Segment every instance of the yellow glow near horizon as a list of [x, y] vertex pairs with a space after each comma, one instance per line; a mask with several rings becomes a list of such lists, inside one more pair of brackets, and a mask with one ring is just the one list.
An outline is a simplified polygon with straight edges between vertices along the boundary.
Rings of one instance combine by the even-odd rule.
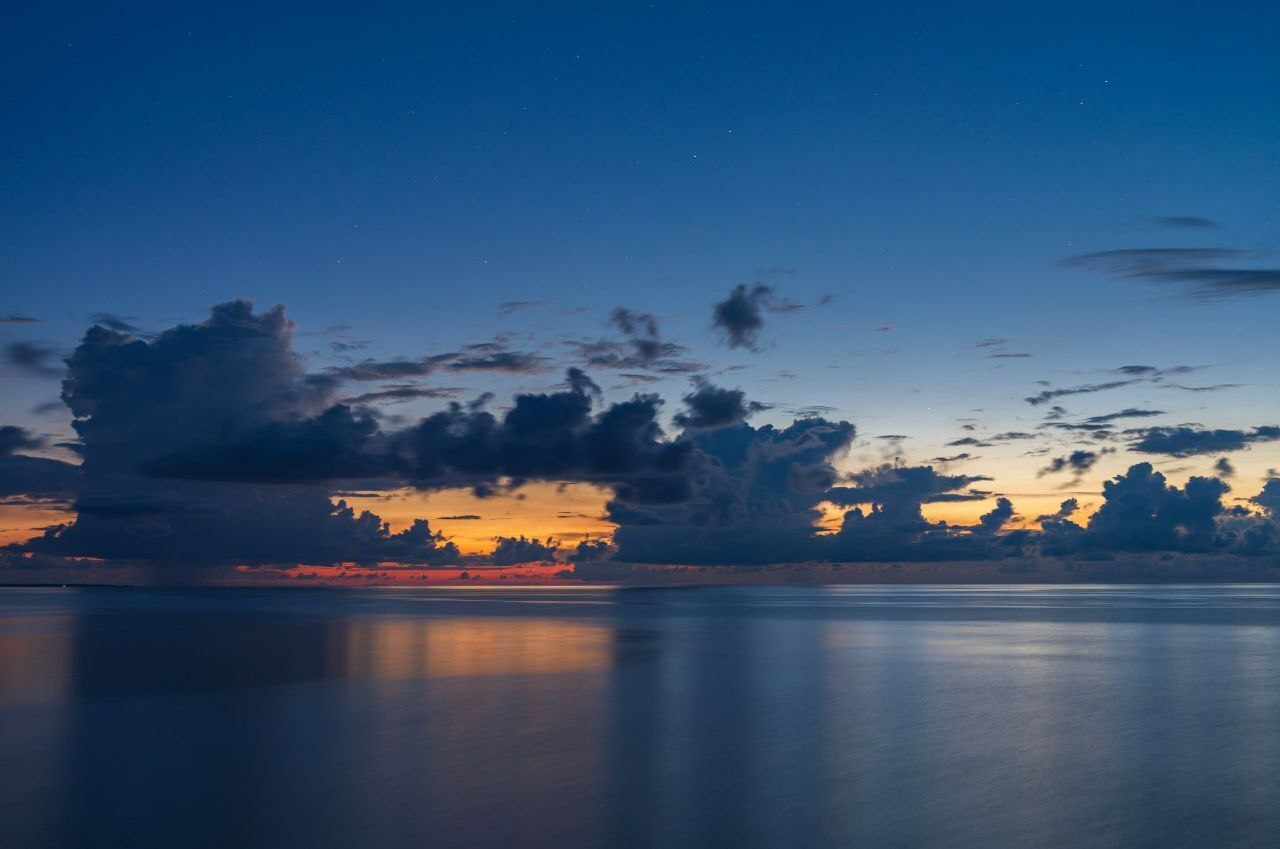
[[[554, 537], [570, 549], [583, 539], [612, 536], [614, 526], [603, 518], [605, 503], [610, 496], [610, 490], [588, 484], [561, 484], [538, 482], [528, 484], [517, 491], [479, 499], [468, 489], [450, 489], [427, 492], [405, 489], [394, 490], [374, 496], [343, 496], [355, 510], [371, 510], [389, 523], [393, 531], [402, 530], [418, 518], [428, 519], [432, 530], [444, 532], [465, 555], [491, 552], [496, 536]], [[464, 516], [479, 516], [475, 519], [457, 518]]]
[[0, 503], [0, 546], [29, 540], [41, 535], [47, 526], [72, 522], [75, 517], [74, 513], [55, 506], [43, 504], [22, 504]]

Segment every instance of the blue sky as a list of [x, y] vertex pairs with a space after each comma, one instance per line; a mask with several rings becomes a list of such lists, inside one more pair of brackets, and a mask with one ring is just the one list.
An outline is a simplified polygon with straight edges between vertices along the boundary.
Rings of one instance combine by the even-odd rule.
[[[757, 420], [784, 422], [789, 406], [824, 405], [857, 424], [862, 437], [902, 432], [910, 461], [943, 454], [969, 416], [991, 432], [1034, 429], [1045, 412], [1021, 400], [1044, 387], [1097, 383], [1119, 365], [1206, 366], [1183, 383], [1243, 385], [1211, 394], [1140, 384], [1071, 399], [1078, 417], [1138, 406], [1166, 411], [1165, 422], [1236, 428], [1275, 424], [1276, 294], [1197, 301], [1180, 288], [1060, 265], [1070, 255], [1137, 248], [1229, 247], [1251, 252], [1240, 264], [1267, 269], [1280, 234], [1280, 65], [1273, 46], [1280, 10], [1272, 3], [805, 4], [588, 4], [374, 7], [311, 3], [271, 8], [231, 3], [214, 9], [66, 4], [14, 10], [1, 60], [9, 130], [0, 140], [0, 312], [38, 317], [41, 323], [0, 326], [3, 342], [32, 341], [67, 352], [100, 311], [152, 331], [203, 318], [211, 305], [237, 297], [286, 306], [315, 369], [356, 359], [424, 356], [512, 332], [511, 345], [571, 363], [562, 340], [604, 336], [606, 314], [617, 305], [649, 313], [722, 383], [775, 406]], [[736, 285], [759, 281], [808, 310], [769, 316], [760, 352], [727, 349], [710, 327], [710, 307]], [[31, 411], [57, 395], [57, 381], [7, 369], [3, 420], [54, 435], [68, 433], [66, 410]], [[1042, 460], [1004, 446], [986, 454], [999, 486], [1027, 491]], [[546, 390], [560, 376], [468, 377], [467, 391]], [[1236, 458], [1256, 478], [1280, 461], [1275, 446], [1260, 445]], [[337, 325], [366, 347], [336, 354], [321, 330]], [[1092, 472], [1091, 486], [1133, 459], [1118, 454]], [[652, 387], [675, 400], [689, 385], [683, 375]], [[598, 373], [612, 398], [637, 388]], [[849, 464], [874, 460], [882, 449], [868, 441]], [[1160, 218], [1201, 217], [1217, 226], [1176, 226]], [[1204, 472], [1208, 458], [1166, 465]], [[974, 348], [977, 340], [1008, 338], [1001, 349]], [[502, 302], [537, 302], [501, 317]], [[992, 350], [1032, 357], [988, 360]]]

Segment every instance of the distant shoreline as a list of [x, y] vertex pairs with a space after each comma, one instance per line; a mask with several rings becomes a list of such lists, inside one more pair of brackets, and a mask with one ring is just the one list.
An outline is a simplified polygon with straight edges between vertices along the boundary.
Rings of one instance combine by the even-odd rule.
[[1006, 585], [1280, 583], [1280, 563], [1272, 559], [1194, 555], [1132, 555], [1095, 560], [1046, 558], [979, 561], [852, 563], [796, 563], [761, 565], [705, 566], [625, 563], [602, 561], [573, 564], [527, 564], [523, 566], [431, 569], [336, 567], [246, 570], [176, 570], [158, 566], [146, 571], [125, 569], [116, 576], [97, 569], [91, 580], [0, 581], [0, 588], [142, 588], [159, 586], [182, 587], [460, 587], [503, 586], [588, 587], [592, 586], [675, 587], [745, 585], [944, 585], [967, 584]]

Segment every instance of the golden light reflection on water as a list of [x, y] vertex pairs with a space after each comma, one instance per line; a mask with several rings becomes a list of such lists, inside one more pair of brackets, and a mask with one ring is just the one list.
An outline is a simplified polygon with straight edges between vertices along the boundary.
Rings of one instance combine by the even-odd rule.
[[65, 698], [69, 691], [72, 674], [73, 617], [63, 616], [16, 616], [4, 619], [0, 626], [0, 704], [51, 702]]
[[603, 670], [611, 660], [611, 632], [605, 627], [563, 620], [529, 619], [458, 618], [454, 619], [380, 618], [347, 619], [336, 648], [342, 655], [337, 660], [349, 676], [385, 679], [474, 677], [510, 675], [532, 675]]

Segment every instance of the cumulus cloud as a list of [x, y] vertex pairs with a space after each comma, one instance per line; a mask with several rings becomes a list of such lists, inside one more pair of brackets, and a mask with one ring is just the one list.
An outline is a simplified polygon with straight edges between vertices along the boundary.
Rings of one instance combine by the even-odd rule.
[[580, 542], [568, 558], [571, 562], [578, 563], [609, 560], [616, 552], [616, 548], [610, 540], [602, 539], [586, 540]]
[[[370, 432], [375, 425], [342, 407], [330, 408], [332, 384], [311, 381], [291, 348], [292, 327], [280, 307], [257, 314], [246, 301], [218, 305], [204, 323], [178, 326], [146, 340], [96, 324], [69, 358], [63, 396], [73, 415], [84, 461], [75, 494], [76, 520], [28, 544], [35, 552], [191, 565], [221, 563], [321, 563], [390, 560], [433, 563], [457, 553], [422, 521], [395, 535], [376, 515], [331, 502], [323, 485], [266, 486], [237, 480], [225, 470], [206, 478], [160, 479], [142, 472], [159, 458], [191, 452], [198, 460], [211, 461], [192, 446], [217, 444], [230, 434], [263, 433], [263, 445], [279, 448], [279, 455], [263, 450], [253, 456], [263, 464], [253, 475], [280, 481], [304, 459], [345, 470], [351, 444]], [[304, 438], [284, 439], [285, 431]]]
[[1014, 517], [1015, 513], [1012, 502], [1008, 498], [1000, 497], [991, 511], [980, 516], [978, 530], [987, 534], [994, 534], [998, 532]]
[[493, 551], [489, 556], [489, 561], [495, 565], [511, 565], [539, 561], [553, 561], [560, 542], [549, 537], [544, 540], [530, 539], [522, 535], [517, 537], [498, 537]]
[[747, 401], [742, 391], [719, 388], [705, 381], [698, 381], [695, 391], [683, 397], [687, 409], [674, 417], [674, 422], [683, 429], [691, 431], [712, 429], [740, 423], [754, 413], [767, 409], [766, 405], [753, 401]]
[[1213, 478], [1191, 477], [1183, 489], [1168, 485], [1163, 475], [1155, 471], [1148, 462], [1131, 466], [1126, 473], [1104, 483], [1102, 507], [1091, 518], [1084, 536], [1084, 544], [1094, 547], [1122, 551], [1206, 551], [1217, 546], [1215, 518], [1223, 513], [1222, 496], [1231, 489], [1223, 482]]
[[[23, 454], [45, 447], [38, 437], [18, 427], [0, 428], [0, 493], [71, 502], [77, 517], [27, 545], [29, 553], [185, 564], [457, 563], [459, 551], [423, 519], [396, 534], [378, 516], [333, 499], [345, 491], [467, 487], [480, 496], [513, 491], [534, 480], [591, 483], [608, 491], [607, 517], [617, 526], [612, 541], [587, 540], [569, 559], [736, 564], [831, 560], [937, 560], [999, 558], [1035, 545], [1047, 553], [1093, 550], [1273, 550], [1270, 484], [1246, 507], [1222, 513], [1223, 482], [1199, 477], [1178, 490], [1143, 463], [1105, 484], [1102, 507], [1085, 527], [1072, 519], [1079, 505], [1070, 498], [1058, 513], [1040, 517], [1042, 531], [1006, 530], [1016, 514], [1013, 502], [978, 486], [992, 479], [923, 465], [884, 464], [845, 475], [836, 468], [857, 434], [852, 424], [809, 414], [784, 427], [746, 423], [763, 406], [740, 391], [697, 381], [673, 419], [679, 431], [669, 435], [661, 427], [662, 399], [646, 393], [606, 405], [594, 380], [575, 367], [553, 391], [517, 394], [502, 412], [456, 401], [416, 422], [376, 414], [357, 405], [402, 397], [441, 397], [448, 389], [402, 382], [348, 396], [349, 384], [455, 371], [464, 361], [507, 354], [502, 339], [432, 358], [366, 362], [310, 374], [292, 348], [292, 327], [281, 308], [257, 312], [245, 301], [216, 306], [207, 320], [145, 338], [96, 325], [69, 357], [63, 397], [74, 418], [83, 466]], [[1171, 456], [1238, 450], [1233, 445], [1280, 438], [1280, 427], [1218, 432], [1184, 426], [1131, 432], [1136, 443], [1159, 438]], [[489, 562], [510, 563], [555, 557], [558, 542], [518, 537], [499, 538]], [[929, 503], [995, 501], [974, 524], [952, 525], [924, 517]], [[658, 335], [656, 318], [627, 311], [611, 319], [624, 344]], [[1078, 451], [1052, 460], [1045, 472], [1080, 473], [1092, 467], [1101, 451]], [[1104, 428], [1118, 418], [1142, 418], [1155, 412], [1128, 408], [1079, 423]], [[992, 444], [1033, 439], [1033, 433], [1006, 431], [966, 444]], [[821, 521], [833, 506], [845, 510], [836, 530]], [[937, 462], [975, 459], [963, 453]]]

